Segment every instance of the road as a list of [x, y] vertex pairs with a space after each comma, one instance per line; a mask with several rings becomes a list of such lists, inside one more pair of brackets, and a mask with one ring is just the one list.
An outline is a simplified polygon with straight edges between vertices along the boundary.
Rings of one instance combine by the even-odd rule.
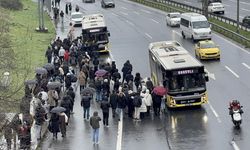
[[[167, 149], [176, 150], [184, 149], [189, 150], [193, 149], [196, 150], [207, 150], [218, 149], [222, 150], [239, 149], [245, 150], [249, 148], [250, 130], [247, 129], [250, 125], [249, 116], [250, 112], [248, 107], [249, 103], [248, 99], [250, 95], [250, 79], [249, 81], [250, 67], [249, 50], [245, 49], [231, 41], [217, 34], [213, 34], [212, 39], [220, 46], [221, 52], [221, 61], [201, 61], [212, 75], [207, 85], [209, 100], [209, 104], [205, 104], [200, 108], [188, 108], [175, 111], [168, 111], [159, 118], [153, 116], [147, 117], [140, 122], [134, 122], [125, 116], [123, 123], [122, 150], [135, 150], [140, 149], [149, 150], [156, 149], [163, 150]], [[100, 5], [100, 0], [93, 4], [82, 4], [80, 0], [73, 2], [78, 4], [83, 12], [87, 14], [99, 12], [104, 14], [108, 28], [111, 34], [110, 40], [111, 42], [111, 55], [116, 61], [119, 70], [128, 58], [133, 65], [133, 73], [140, 72], [143, 77], [150, 76], [148, 56], [148, 46], [150, 42], [165, 40], [178, 40], [188, 51], [194, 55], [194, 44], [189, 40], [182, 39], [179, 28], [170, 28], [165, 25], [165, 13], [124, 0], [116, 1], [116, 8], [106, 9], [102, 9]], [[91, 144], [90, 130], [89, 125], [81, 119], [81, 109], [78, 105], [71, 124], [72, 127], [66, 140], [53, 141], [47, 137], [48, 141], [43, 144], [52, 149], [84, 149], [97, 149]], [[101, 127], [101, 142], [98, 149], [114, 149], [116, 144], [118, 127], [117, 126], [117, 120], [110, 120], [112, 124], [108, 131]], [[233, 99], [238, 99], [244, 107], [243, 122], [241, 129], [235, 129], [228, 114], [228, 102]], [[58, 29], [59, 35], [65, 35], [65, 31]], [[93, 109], [98, 109], [98, 106], [94, 106]], [[76, 32], [80, 32], [79, 28]]]
[[[224, 15], [229, 18], [231, 18], [235, 20], [237, 19], [237, 0], [222, 0], [222, 2], [225, 8], [225, 13]], [[249, 10], [250, 5], [250, 1], [248, 0], [240, 0], [239, 7], [240, 8], [239, 15], [240, 20], [241, 20], [246, 16], [250, 14], [250, 8]], [[202, 3], [198, 0], [173, 0], [175, 1], [189, 5], [194, 6], [200, 8], [202, 8]]]

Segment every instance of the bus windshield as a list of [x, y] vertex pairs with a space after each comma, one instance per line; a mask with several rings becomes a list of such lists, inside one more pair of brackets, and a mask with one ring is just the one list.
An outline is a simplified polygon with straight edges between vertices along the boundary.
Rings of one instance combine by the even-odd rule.
[[91, 34], [87, 34], [89, 35], [86, 34], [84, 37], [83, 35], [83, 40], [86, 41], [92, 42], [96, 44], [104, 44], [108, 43], [108, 35], [105, 33], [95, 33]]
[[209, 28], [210, 25], [209, 25], [208, 21], [195, 21], [197, 22], [192, 22], [193, 29], [205, 28]]
[[180, 92], [185, 91], [189, 92], [194, 91], [205, 90], [205, 78], [204, 74], [201, 74], [197, 73], [195, 74], [191, 74], [183, 75], [173, 76], [170, 78], [169, 79], [168, 85], [165, 86], [168, 86], [169, 92]]

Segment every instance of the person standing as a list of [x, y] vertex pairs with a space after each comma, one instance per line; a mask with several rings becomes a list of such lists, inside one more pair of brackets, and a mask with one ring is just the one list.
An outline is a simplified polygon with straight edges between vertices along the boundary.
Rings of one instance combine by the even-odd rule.
[[47, 51], [46, 49], [45, 57], [47, 57], [47, 62], [50, 63], [51, 63], [52, 58], [52, 54], [53, 52], [50, 46], [49, 45]]
[[129, 118], [133, 118], [134, 108], [133, 102], [135, 94], [133, 91], [129, 90], [127, 96], [127, 101], [128, 115]]
[[161, 104], [162, 100], [162, 96], [157, 95], [154, 93], [152, 93], [153, 108], [154, 110], [155, 116], [158, 116], [160, 113]]
[[38, 105], [35, 110], [34, 121], [35, 119], [35, 124], [36, 132], [37, 140], [41, 140], [41, 136], [42, 126], [45, 121], [45, 116], [46, 112], [44, 108], [42, 106], [41, 102], [38, 102]]
[[100, 144], [98, 143], [99, 141], [99, 130], [100, 126], [99, 121], [101, 121], [101, 119], [98, 115], [98, 113], [96, 110], [93, 114], [93, 116], [91, 116], [90, 120], [90, 124], [93, 130], [93, 144]]
[[134, 80], [134, 83], [136, 87], [137, 93], [140, 85], [141, 88], [142, 87], [141, 83], [141, 79], [142, 79], [140, 75], [140, 73], [136, 73]]
[[110, 103], [112, 110], [112, 117], [115, 118], [116, 111], [117, 105], [117, 95], [116, 91], [112, 91], [112, 94], [110, 96]]
[[49, 90], [48, 93], [48, 102], [50, 112], [51, 110], [51, 109], [55, 107], [56, 105], [57, 107], [59, 97], [57, 91], [55, 90]]
[[150, 78], [151, 77], [148, 77], [146, 82], [146, 86], [147, 88], [150, 92], [151, 93], [153, 89], [153, 83]]
[[64, 96], [61, 102], [61, 107], [64, 107], [66, 109], [65, 113], [69, 119], [70, 117], [70, 112], [72, 105], [71, 101], [72, 101], [70, 96], [69, 95], [65, 95], [67, 96]]
[[59, 56], [61, 63], [62, 64], [64, 60], [64, 55], [65, 51], [63, 47], [61, 46], [60, 50], [59, 51]]
[[140, 121], [140, 108], [142, 104], [142, 99], [140, 97], [139, 93], [135, 93], [137, 94], [135, 95], [133, 100], [133, 104], [135, 108], [134, 115], [134, 119]]
[[100, 106], [102, 110], [103, 116], [103, 122], [104, 126], [109, 127], [108, 123], [109, 125], [108, 121], [109, 117], [109, 113], [110, 103], [108, 102], [108, 98], [105, 96], [103, 99], [102, 103], [101, 101], [101, 106]]
[[91, 103], [90, 105], [91, 98], [92, 98], [90, 93], [86, 93], [82, 96], [81, 105], [83, 108], [83, 113], [84, 111], [83, 116], [83, 118], [86, 119], [86, 116], [88, 120], [89, 118], [90, 107]]
[[121, 91], [119, 91], [117, 99], [117, 108], [118, 120], [119, 122], [121, 118], [122, 120], [121, 116], [125, 107], [126, 107], [126, 99], [125, 94]]
[[58, 114], [54, 113], [52, 113], [50, 120], [50, 122], [49, 122], [51, 126], [51, 130], [50, 130], [53, 134], [53, 139], [57, 139], [57, 133], [60, 132], [59, 125], [59, 118]]
[[63, 138], [64, 137], [66, 136], [66, 126], [68, 123], [68, 119], [67, 115], [63, 112], [59, 114], [59, 127]]
[[83, 71], [82, 68], [78, 76], [78, 80], [80, 87], [80, 92], [85, 88], [86, 84], [86, 75]]
[[145, 104], [147, 108], [147, 114], [149, 117], [150, 113], [150, 109], [152, 105], [153, 101], [152, 103], [152, 97], [150, 93], [150, 90], [147, 89], [145, 95], [144, 94]]

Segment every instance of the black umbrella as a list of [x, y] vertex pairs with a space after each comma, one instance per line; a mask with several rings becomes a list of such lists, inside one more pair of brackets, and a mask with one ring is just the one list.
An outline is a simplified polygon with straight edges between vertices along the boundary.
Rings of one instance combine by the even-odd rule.
[[50, 63], [48, 63], [44, 65], [43, 68], [47, 69], [49, 71], [54, 69], [54, 65]]
[[33, 85], [37, 84], [37, 80], [33, 79], [31, 80], [27, 80], [23, 83], [26, 85]]
[[83, 89], [81, 93], [81, 94], [85, 95], [86, 94], [94, 94], [94, 93], [96, 90], [95, 89], [90, 87], [87, 87]]
[[53, 108], [52, 108], [50, 112], [53, 113], [60, 113], [65, 111], [67, 110], [63, 107], [58, 106]]
[[48, 73], [46, 69], [41, 67], [37, 67], [39, 68], [36, 68], [35, 72], [38, 74], [42, 74], [40, 75], [47, 74]]
[[62, 83], [55, 81], [57, 82], [48, 82], [47, 87], [50, 89], [54, 89], [62, 86]]

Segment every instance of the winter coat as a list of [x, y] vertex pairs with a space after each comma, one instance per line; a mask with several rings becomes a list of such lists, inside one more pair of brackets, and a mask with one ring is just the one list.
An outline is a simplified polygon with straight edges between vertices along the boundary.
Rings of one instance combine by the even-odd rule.
[[141, 83], [141, 77], [140, 76], [136, 76], [134, 79], [134, 82], [136, 86], [139, 86]]
[[153, 93], [152, 95], [153, 105], [155, 106], [159, 106], [157, 107], [161, 106], [162, 96], [157, 95]]
[[119, 108], [124, 109], [126, 106], [126, 98], [124, 94], [125, 93], [119, 93], [118, 97], [117, 98], [117, 108]]
[[146, 106], [151, 106], [152, 104], [152, 97], [150, 93], [149, 94], [149, 90], [146, 90], [146, 93], [144, 94], [144, 98], [143, 98], [145, 102]]
[[37, 109], [36, 107], [34, 118], [36, 126], [37, 125], [43, 125], [43, 124], [45, 120], [45, 109], [40, 105], [38, 107], [37, 105]]
[[107, 101], [102, 101], [101, 104], [101, 106], [100, 106], [104, 114], [105, 113], [109, 113], [110, 103]]
[[114, 93], [110, 95], [110, 102], [112, 109], [116, 109], [117, 107], [117, 99], [118, 97], [116, 93]]
[[48, 93], [48, 104], [51, 106], [56, 106], [56, 100], [57, 102], [59, 98], [58, 95], [57, 91], [53, 90], [49, 90]]
[[93, 129], [97, 129], [100, 128], [99, 120], [100, 122], [101, 120], [102, 119], [98, 116], [92, 116], [90, 119], [90, 124]]
[[63, 107], [67, 110], [65, 111], [68, 117], [71, 117], [69, 116], [70, 112], [71, 108], [72, 108], [71, 97], [67, 95], [68, 96], [63, 97], [63, 100], [61, 102], [61, 107]]
[[53, 113], [51, 116], [50, 122], [49, 122], [51, 125], [51, 132], [54, 133], [60, 132], [59, 125], [59, 116], [57, 114]]
[[121, 76], [119, 72], [114, 72], [112, 76], [114, 80], [119, 79], [121, 79]]
[[57, 54], [61, 57], [64, 57], [65, 50], [62, 48], [59, 50], [59, 54]]
[[66, 88], [72, 87], [71, 86], [71, 76], [69, 75], [67, 75], [65, 79], [65, 84]]
[[129, 83], [129, 81], [133, 81], [134, 79], [133, 75], [131, 74], [127, 74], [125, 77], [126, 82]]
[[140, 107], [142, 104], [142, 100], [140, 96], [141, 95], [135, 95], [133, 101], [133, 105], [136, 107]]
[[82, 96], [81, 105], [81, 106], [85, 108], [89, 108], [90, 106], [91, 96]]
[[81, 71], [78, 76], [78, 81], [81, 86], [85, 86], [86, 84], [86, 76], [84, 72], [82, 71]]
[[60, 113], [59, 116], [59, 125], [61, 133], [64, 134], [66, 133], [66, 126], [68, 123], [68, 118], [66, 114], [64, 113]]
[[149, 89], [151, 92], [153, 89], [153, 84], [151, 80], [147, 80], [149, 81], [146, 81], [146, 85], [147, 89]]
[[139, 109], [140, 112], [147, 112], [147, 108], [145, 103], [145, 99], [143, 97], [141, 105]]

